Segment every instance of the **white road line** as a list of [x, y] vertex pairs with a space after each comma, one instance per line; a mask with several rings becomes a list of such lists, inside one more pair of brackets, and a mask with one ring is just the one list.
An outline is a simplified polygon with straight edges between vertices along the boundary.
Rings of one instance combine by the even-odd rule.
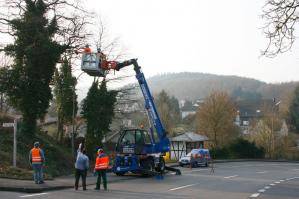
[[266, 191], [265, 189], [261, 189], [257, 191], [260, 193], [262, 193]]
[[284, 182], [286, 180], [280, 180], [280, 182]]
[[274, 186], [276, 185], [272, 183], [272, 184], [269, 185]]
[[279, 182], [281, 181], [277, 181], [273, 183], [278, 184], [281, 183]]
[[27, 195], [20, 196], [18, 197], [24, 198], [37, 196], [49, 194], [50, 193], [41, 193], [37, 194]]
[[255, 193], [251, 195], [250, 198], [255, 198], [259, 196], [261, 194], [259, 193]]
[[195, 184], [191, 184], [187, 185], [174, 188], [170, 189], [169, 190], [169, 191], [173, 191], [185, 188], [193, 186], [199, 184], [197, 183]]
[[234, 176], [229, 176], [223, 178], [228, 179], [233, 178], [239, 176], [237, 175], [232, 175]]
[[267, 171], [258, 171], [260, 172], [255, 172], [261, 174], [269, 172]]
[[208, 169], [199, 169], [197, 170], [193, 170], [190, 172], [198, 172], [206, 170], [210, 170]]
[[264, 189], [270, 189], [270, 186], [265, 186]]

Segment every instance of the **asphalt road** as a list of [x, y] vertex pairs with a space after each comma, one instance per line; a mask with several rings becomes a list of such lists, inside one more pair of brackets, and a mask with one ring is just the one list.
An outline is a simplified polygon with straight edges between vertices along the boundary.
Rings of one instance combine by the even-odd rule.
[[299, 164], [293, 163], [259, 162], [236, 162], [232, 163], [220, 163], [215, 166], [215, 172], [211, 174], [211, 168], [196, 168], [192, 169], [186, 168], [182, 168], [182, 176], [177, 176], [169, 172], [162, 181], [154, 178], [145, 178], [135, 177], [137, 179], [113, 183], [108, 185], [109, 191], [97, 191], [93, 190], [94, 186], [89, 186], [87, 191], [69, 189], [65, 190], [47, 192], [38, 194], [29, 194], [9, 192], [0, 192], [0, 198], [7, 199], [17, 198], [48, 199], [65, 199], [70, 198], [74, 199], [85, 198], [89, 199], [100, 198], [118, 199], [123, 198], [142, 198], [140, 199], [156, 198], [171, 199], [186, 198], [215, 199], [213, 198], [230, 199], [254, 198], [269, 199], [284, 199], [288, 198], [292, 199], [299, 198]]

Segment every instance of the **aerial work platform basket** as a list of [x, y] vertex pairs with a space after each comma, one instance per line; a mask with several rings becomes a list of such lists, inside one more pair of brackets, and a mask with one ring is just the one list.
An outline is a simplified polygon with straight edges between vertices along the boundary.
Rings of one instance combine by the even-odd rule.
[[105, 71], [100, 67], [101, 63], [100, 58], [97, 53], [85, 53], [82, 55], [81, 70], [85, 72], [91, 76], [104, 77], [105, 75]]

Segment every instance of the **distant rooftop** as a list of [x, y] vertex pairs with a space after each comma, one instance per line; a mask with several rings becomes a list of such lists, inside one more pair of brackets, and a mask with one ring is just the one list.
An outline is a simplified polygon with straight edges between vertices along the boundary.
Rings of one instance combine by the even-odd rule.
[[193, 132], [188, 132], [184, 133], [175, 137], [170, 138], [171, 141], [177, 141], [194, 142], [205, 141], [209, 140], [207, 136], [197, 134]]

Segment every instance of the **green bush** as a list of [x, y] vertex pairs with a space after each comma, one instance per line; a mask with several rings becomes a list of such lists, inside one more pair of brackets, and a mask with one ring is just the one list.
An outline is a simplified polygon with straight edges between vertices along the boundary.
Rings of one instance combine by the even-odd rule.
[[265, 154], [265, 152], [264, 148], [257, 147], [254, 142], [251, 142], [242, 138], [238, 138], [232, 142], [229, 147], [229, 150], [233, 158], [264, 158]]
[[249, 141], [242, 138], [237, 138], [231, 143], [227, 146], [222, 148], [211, 149], [210, 152], [212, 158], [217, 159], [233, 159], [258, 158], [264, 158], [265, 154], [265, 152], [264, 148], [257, 147], [254, 142], [249, 142]]
[[227, 159], [231, 158], [231, 154], [228, 147], [224, 147], [222, 148], [218, 148], [212, 149], [210, 150], [210, 154], [213, 159]]

